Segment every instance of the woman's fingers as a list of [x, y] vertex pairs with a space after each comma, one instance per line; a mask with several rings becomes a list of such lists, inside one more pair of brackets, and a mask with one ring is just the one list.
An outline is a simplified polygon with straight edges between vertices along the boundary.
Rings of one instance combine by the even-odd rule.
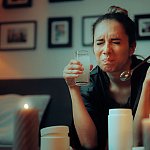
[[79, 61], [75, 60], [71, 60], [68, 65], [64, 68], [63, 75], [64, 79], [65, 79], [67, 84], [69, 85], [67, 86], [74, 86], [75, 84], [75, 78], [76, 78], [81, 74], [82, 74], [84, 69], [82, 65]]
[[81, 65], [79, 61], [72, 60], [64, 69], [64, 73], [67, 74], [81, 74], [82, 73], [84, 69], [82, 65], [82, 63]]
[[93, 65], [91, 63], [90, 66], [90, 72], [93, 68]]
[[[79, 75], [83, 73], [84, 69], [83, 65], [77, 60], [72, 59], [64, 69], [63, 74], [63, 76], [66, 81], [66, 82], [68, 85], [69, 86], [75, 85], [75, 80], [78, 76], [79, 78]], [[91, 63], [90, 68], [90, 72], [93, 68], [93, 65]]]
[[83, 71], [78, 70], [74, 68], [72, 69], [65, 69], [64, 72], [66, 74], [82, 74]]
[[74, 64], [72, 65], [68, 65], [66, 69], [71, 70], [78, 70], [83, 71], [84, 69], [84, 68], [78, 65]]

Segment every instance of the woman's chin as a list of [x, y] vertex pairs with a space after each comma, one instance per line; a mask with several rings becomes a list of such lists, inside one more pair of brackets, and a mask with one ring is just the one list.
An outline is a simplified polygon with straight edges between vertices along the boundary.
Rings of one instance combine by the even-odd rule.
[[102, 69], [103, 71], [109, 73], [114, 72], [113, 68], [111, 67], [106, 67]]

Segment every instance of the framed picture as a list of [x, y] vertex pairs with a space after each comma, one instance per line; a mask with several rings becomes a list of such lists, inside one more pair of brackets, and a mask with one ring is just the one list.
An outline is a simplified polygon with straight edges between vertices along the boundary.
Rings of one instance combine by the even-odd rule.
[[27, 7], [31, 7], [32, 5], [32, 0], [3, 0], [3, 7], [6, 8], [18, 8]]
[[54, 48], [71, 47], [72, 45], [72, 17], [59, 17], [57, 18], [49, 18], [48, 21], [48, 47], [50, 48]]
[[92, 40], [93, 36], [92, 33], [92, 29], [93, 23], [99, 18], [98, 14], [97, 16], [86, 16], [82, 17], [82, 45], [85, 46], [91, 46], [92, 44], [93, 38]]
[[83, 1], [81, 0], [49, 0], [49, 2], [64, 2], [77, 1]]
[[137, 40], [150, 40], [150, 14], [145, 14], [147, 15], [135, 15], [136, 30], [137, 36]]
[[35, 49], [36, 47], [36, 38], [37, 26], [37, 22], [35, 21], [23, 21], [21, 22], [8, 22], [0, 23], [0, 50], [28, 50]]

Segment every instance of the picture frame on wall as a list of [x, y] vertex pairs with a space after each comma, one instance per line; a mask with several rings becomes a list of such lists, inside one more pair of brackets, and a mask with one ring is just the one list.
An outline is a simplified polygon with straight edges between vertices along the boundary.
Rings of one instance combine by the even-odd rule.
[[0, 23], [0, 49], [1, 51], [12, 50], [10, 51], [19, 50], [32, 50], [36, 48], [36, 44], [37, 28], [37, 22], [35, 21], [22, 21], [18, 22], [4, 22]]
[[48, 18], [48, 47], [51, 48], [56, 48], [71, 47], [72, 45], [72, 17], [58, 17], [54, 18]]
[[99, 15], [94, 15], [96, 16], [83, 16], [82, 19], [82, 45], [85, 46], [92, 46], [92, 44], [93, 38], [92, 40], [93, 37], [92, 32], [92, 28], [93, 24], [99, 17]]
[[48, 1], [52, 3], [57, 2], [64, 2], [77, 1], [84, 1], [82, 0], [50, 0]]
[[3, 7], [5, 8], [9, 8], [7, 9], [12, 8], [17, 8], [30, 7], [32, 6], [32, 0], [3, 0]]
[[135, 21], [136, 27], [136, 31], [137, 35], [136, 33], [137, 40], [150, 40], [150, 14], [144, 14], [140, 15], [135, 15]]

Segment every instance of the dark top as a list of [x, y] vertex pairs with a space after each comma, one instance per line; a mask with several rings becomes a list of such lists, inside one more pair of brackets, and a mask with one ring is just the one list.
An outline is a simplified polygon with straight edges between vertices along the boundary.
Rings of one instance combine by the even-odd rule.
[[[114, 100], [109, 93], [109, 79], [106, 73], [104, 72], [97, 66], [92, 70], [90, 77], [90, 83], [88, 86], [84, 86], [80, 88], [82, 97], [85, 105], [91, 117], [94, 122], [97, 129], [98, 135], [98, 150], [105, 150], [106, 144], [107, 146], [108, 130], [108, 117], [109, 109], [116, 108], [131, 108], [134, 116], [136, 111], [139, 100], [140, 94], [141, 94], [142, 84], [145, 78], [146, 72], [148, 68], [149, 64], [147, 63], [146, 63], [133, 72], [131, 79], [131, 94], [126, 105], [121, 105]], [[73, 125], [70, 132], [71, 142], [72, 147], [76, 148], [78, 150], [85, 149], [80, 146], [80, 145], [76, 132]], [[133, 56], [132, 59], [132, 63], [131, 68], [135, 67], [138, 64], [142, 61]]]

